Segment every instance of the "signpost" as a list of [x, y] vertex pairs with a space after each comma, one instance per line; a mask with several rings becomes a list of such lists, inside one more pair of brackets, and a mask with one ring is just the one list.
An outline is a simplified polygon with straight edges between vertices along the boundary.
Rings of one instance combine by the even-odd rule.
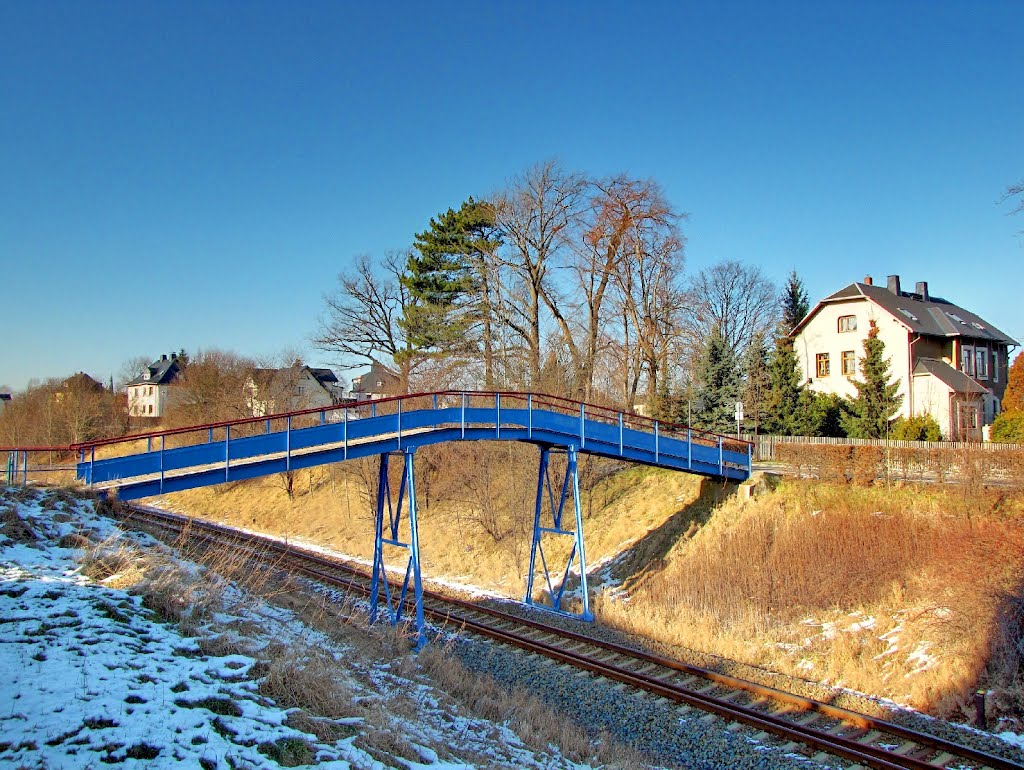
[[735, 415], [737, 427], [737, 439], [741, 439], [741, 424], [744, 418], [743, 407], [742, 401], [737, 401], [735, 404]]

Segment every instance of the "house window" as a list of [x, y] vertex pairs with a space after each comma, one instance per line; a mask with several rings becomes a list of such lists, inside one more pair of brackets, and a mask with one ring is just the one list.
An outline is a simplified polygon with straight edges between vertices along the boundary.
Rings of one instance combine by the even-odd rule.
[[975, 369], [977, 378], [982, 379], [988, 379], [988, 350], [983, 348], [979, 348], [975, 350], [976, 367]]
[[843, 376], [854, 377], [856, 373], [856, 356], [855, 351], [843, 351], [841, 363]]
[[970, 376], [974, 376], [974, 353], [973, 348], [964, 346], [962, 349], [961, 354], [961, 371]]
[[148, 413], [151, 414], [153, 413], [153, 405], [151, 404], [149, 405], [148, 406]]
[[838, 317], [838, 332], [852, 332], [857, 330], [857, 320], [855, 315], [848, 315]]
[[830, 373], [829, 358], [829, 353], [820, 353], [816, 355], [816, 361], [817, 377], [828, 377]]
[[999, 383], [999, 356], [997, 351], [993, 351], [992, 360], [992, 376], [993, 382]]

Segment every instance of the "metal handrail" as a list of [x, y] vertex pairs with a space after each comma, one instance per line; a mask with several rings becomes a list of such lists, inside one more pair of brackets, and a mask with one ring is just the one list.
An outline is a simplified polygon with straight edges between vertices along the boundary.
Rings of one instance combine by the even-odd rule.
[[39, 449], [80, 452], [89, 449], [146, 439], [188, 434], [204, 430], [208, 431], [317, 414], [324, 415], [328, 413], [371, 406], [375, 409], [384, 405], [417, 399], [432, 398], [435, 405], [438, 397], [517, 399], [525, 401], [528, 408], [546, 407], [596, 419], [604, 419], [614, 424], [622, 419], [647, 425], [652, 430], [687, 436], [717, 447], [720, 439], [725, 445], [750, 446], [749, 441], [689, 427], [679, 423], [667, 422], [634, 413], [553, 395], [516, 391], [480, 391], [444, 390], [405, 394], [364, 401], [351, 401], [327, 407], [320, 407], [193, 425], [77, 443], [62, 447], [43, 447]]

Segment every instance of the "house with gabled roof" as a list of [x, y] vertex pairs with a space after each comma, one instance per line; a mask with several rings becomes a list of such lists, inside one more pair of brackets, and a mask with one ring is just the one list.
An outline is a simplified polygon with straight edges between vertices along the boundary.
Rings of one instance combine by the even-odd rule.
[[254, 417], [282, 412], [329, 407], [341, 403], [344, 394], [339, 379], [330, 369], [310, 367], [297, 363], [290, 367], [280, 369], [262, 368], [252, 370], [245, 384], [246, 401]]
[[889, 275], [886, 286], [875, 285], [870, 276], [849, 285], [818, 302], [790, 334], [806, 385], [816, 391], [851, 398], [857, 394], [852, 379], [861, 377], [859, 365], [871, 320], [877, 324], [887, 359], [891, 359], [890, 370], [903, 398], [898, 416], [932, 415], [946, 438], [956, 440], [981, 440], [983, 426], [991, 423], [1000, 410], [1000, 403], [1006, 387], [1010, 351], [1020, 344], [975, 313], [930, 293], [928, 282], [918, 282], [913, 292], [903, 290], [899, 275]]
[[151, 363], [144, 372], [126, 384], [129, 417], [159, 418], [163, 417], [167, 409], [171, 396], [171, 385], [183, 371], [182, 360], [174, 353], [161, 355], [161, 358]]
[[379, 362], [373, 362], [369, 370], [364, 374], [352, 378], [352, 387], [348, 397], [357, 401], [375, 400], [400, 393], [401, 377]]

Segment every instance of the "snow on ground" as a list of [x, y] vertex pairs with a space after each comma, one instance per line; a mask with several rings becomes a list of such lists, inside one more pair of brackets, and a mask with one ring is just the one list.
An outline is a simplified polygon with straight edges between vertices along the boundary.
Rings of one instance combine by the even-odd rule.
[[[114, 542], [122, 535], [112, 521], [97, 514], [92, 503], [58, 492], [0, 487], [0, 669], [6, 673], [0, 684], [0, 766], [31, 768], [84, 768], [112, 762], [159, 768], [183, 763], [206, 770], [229, 767], [264, 768], [315, 764], [327, 768], [419, 768], [508, 767], [579, 768], [552, 748], [546, 753], [532, 754], [507, 726], [464, 716], [447, 695], [393, 673], [386, 662], [359, 660], [356, 654], [303, 625], [291, 612], [253, 600], [233, 604], [235, 617], [216, 612], [219, 623], [243, 622], [260, 627], [258, 643], [307, 644], [332, 656], [353, 695], [353, 702], [376, 703], [379, 722], [368, 725], [365, 709], [352, 717], [332, 720], [332, 740], [323, 740], [288, 723], [296, 709], [286, 709], [261, 693], [257, 659], [244, 654], [205, 654], [199, 643], [143, 606], [142, 597], [89, 579], [80, 570], [82, 535], [94, 542]], [[405, 758], [389, 754], [364, 738], [373, 732], [391, 732], [406, 745]], [[401, 718], [387, 713], [399, 695], [404, 698]], [[146, 549], [164, 548], [150, 539]], [[409, 717], [410, 701], [419, 712]]]

